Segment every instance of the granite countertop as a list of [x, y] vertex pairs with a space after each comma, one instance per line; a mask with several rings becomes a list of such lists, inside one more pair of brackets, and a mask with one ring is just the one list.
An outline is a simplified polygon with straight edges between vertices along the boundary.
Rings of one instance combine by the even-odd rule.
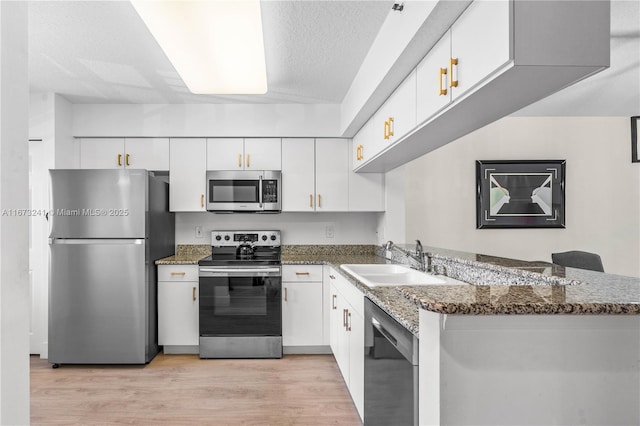
[[179, 244], [176, 249], [176, 254], [171, 256], [156, 260], [155, 265], [197, 265], [200, 260], [211, 255], [211, 245], [183, 245]]
[[332, 266], [379, 306], [418, 337], [418, 318], [419, 308], [443, 314], [493, 315], [500, 314], [640, 314], [640, 279], [559, 266], [543, 262], [531, 262], [427, 247], [425, 251], [433, 252], [433, 265], [444, 265], [448, 277], [438, 276], [449, 282], [445, 285], [405, 286], [400, 282], [398, 286], [370, 288], [339, 268], [343, 264], [393, 263], [382, 256], [383, 252], [375, 246], [370, 246], [365, 253], [358, 253], [355, 249], [345, 252], [341, 248], [351, 246], [326, 246], [322, 252], [313, 252], [313, 246], [297, 246], [306, 248], [304, 252], [293, 250], [283, 251], [283, 264], [327, 264]]
[[[404, 258], [394, 252], [390, 261], [383, 255], [388, 255], [380, 247], [372, 245], [307, 245], [291, 246], [283, 245], [282, 250], [282, 265], [313, 264], [330, 265], [375, 303], [418, 337], [419, 308], [443, 314], [494, 315], [511, 314], [640, 314], [640, 279], [558, 266], [543, 262], [531, 262], [455, 251], [425, 246], [425, 252], [433, 253], [433, 265], [445, 270], [447, 276], [438, 275], [448, 283], [442, 285], [406, 286], [399, 282], [397, 286], [370, 288], [340, 268], [341, 264], [362, 264], [411, 263], [410, 259]], [[155, 261], [159, 265], [190, 264], [197, 265], [198, 261], [210, 254], [211, 247], [207, 245], [178, 245], [176, 255]]]

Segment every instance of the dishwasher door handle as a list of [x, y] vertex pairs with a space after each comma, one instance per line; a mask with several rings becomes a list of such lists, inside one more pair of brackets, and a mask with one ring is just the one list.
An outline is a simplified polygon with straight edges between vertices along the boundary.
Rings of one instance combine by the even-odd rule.
[[372, 319], [372, 325], [390, 342], [397, 350], [398, 348], [397, 343], [397, 339], [390, 333], [377, 321], [373, 318]]

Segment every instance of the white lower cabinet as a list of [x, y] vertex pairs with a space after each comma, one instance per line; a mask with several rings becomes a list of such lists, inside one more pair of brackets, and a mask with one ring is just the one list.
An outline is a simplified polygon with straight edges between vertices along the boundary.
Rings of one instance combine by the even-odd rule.
[[330, 345], [335, 358], [361, 419], [363, 419], [364, 397], [364, 318], [363, 314], [364, 302], [364, 295], [343, 277], [330, 267], [329, 272], [329, 301]]
[[305, 347], [304, 352], [316, 352], [310, 348], [324, 345], [323, 336], [324, 331], [323, 322], [323, 295], [322, 266], [318, 265], [283, 265], [282, 297], [282, 330], [283, 346], [288, 348], [297, 347]]
[[158, 344], [164, 346], [164, 353], [197, 353], [199, 342], [199, 296], [198, 265], [158, 265]]

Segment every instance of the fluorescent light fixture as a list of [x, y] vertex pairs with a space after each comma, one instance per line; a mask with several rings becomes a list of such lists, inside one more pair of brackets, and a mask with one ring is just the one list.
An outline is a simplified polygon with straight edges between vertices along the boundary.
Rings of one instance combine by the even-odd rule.
[[260, 4], [260, 0], [203, 0], [195, 1], [131, 0], [132, 4], [175, 68], [191, 92], [195, 94], [263, 94], [267, 92], [266, 68]]

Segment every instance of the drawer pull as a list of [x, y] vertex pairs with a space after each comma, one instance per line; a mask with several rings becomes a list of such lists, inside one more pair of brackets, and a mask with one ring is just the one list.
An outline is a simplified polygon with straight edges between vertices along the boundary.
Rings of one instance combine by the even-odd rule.
[[171, 276], [182, 276], [186, 275], [186, 272], [171, 272]]
[[298, 276], [308, 276], [311, 274], [308, 272], [296, 272], [295, 274]]

